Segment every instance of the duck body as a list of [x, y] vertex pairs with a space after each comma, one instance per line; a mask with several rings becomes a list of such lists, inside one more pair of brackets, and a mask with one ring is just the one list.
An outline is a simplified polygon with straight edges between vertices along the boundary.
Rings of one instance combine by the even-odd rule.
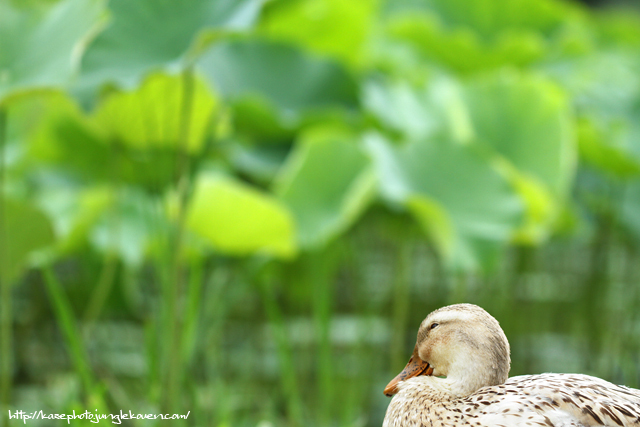
[[429, 315], [421, 325], [414, 353], [407, 366], [385, 389], [385, 394], [392, 396], [382, 427], [515, 426], [581, 427], [600, 426], [640, 426], [640, 390], [619, 386], [591, 376], [575, 374], [546, 374], [508, 377], [510, 362], [508, 342], [497, 321], [481, 308], [470, 304], [459, 304], [437, 310]]
[[640, 426], [640, 391], [613, 384], [591, 376], [567, 374], [543, 374], [512, 377], [503, 384], [483, 387], [468, 396], [456, 397], [447, 392], [446, 384], [433, 384], [444, 379], [427, 376], [419, 376], [400, 383], [398, 393], [392, 398], [382, 427], [393, 427], [504, 426], [547, 426], [551, 427], [624, 426]]

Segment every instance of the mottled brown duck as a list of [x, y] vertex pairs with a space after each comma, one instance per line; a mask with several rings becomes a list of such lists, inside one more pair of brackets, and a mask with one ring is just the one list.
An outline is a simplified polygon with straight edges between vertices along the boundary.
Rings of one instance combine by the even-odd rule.
[[591, 376], [574, 374], [548, 374], [508, 377], [510, 366], [510, 350], [508, 341], [497, 320], [480, 307], [470, 304], [459, 304], [441, 308], [429, 314], [420, 326], [413, 354], [404, 370], [388, 384], [384, 391], [386, 395], [392, 396], [382, 427], [511, 426], [553, 426], [557, 427], [580, 426], [640, 426], [640, 390], [619, 386]]

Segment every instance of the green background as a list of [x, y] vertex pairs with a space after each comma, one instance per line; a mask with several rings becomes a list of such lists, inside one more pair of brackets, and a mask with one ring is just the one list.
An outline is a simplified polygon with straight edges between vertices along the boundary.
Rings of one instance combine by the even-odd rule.
[[[632, 1], [597, 10], [558, 0], [75, 0], [0, 0], [0, 421], [7, 424], [7, 411], [190, 413], [187, 421], [133, 421], [127, 425], [288, 426], [380, 426], [388, 403], [382, 388], [408, 361], [420, 321], [434, 308], [457, 302], [479, 303], [499, 320], [512, 344], [512, 375], [547, 372], [581, 372], [633, 387], [640, 387], [640, 16]], [[61, 425], [67, 422], [29, 421], [34, 426]]]

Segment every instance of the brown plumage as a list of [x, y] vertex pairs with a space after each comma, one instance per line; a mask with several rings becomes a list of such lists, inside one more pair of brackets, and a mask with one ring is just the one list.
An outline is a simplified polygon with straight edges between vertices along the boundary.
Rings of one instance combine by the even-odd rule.
[[640, 390], [615, 385], [595, 377], [569, 374], [548, 374], [523, 376], [508, 378], [510, 362], [508, 341], [497, 321], [480, 307], [469, 304], [459, 304], [442, 308], [431, 313], [421, 324], [413, 356], [404, 371], [387, 386], [385, 394], [394, 395], [387, 411], [382, 427], [511, 426], [547, 426], [551, 427], [580, 426], [640, 426]]

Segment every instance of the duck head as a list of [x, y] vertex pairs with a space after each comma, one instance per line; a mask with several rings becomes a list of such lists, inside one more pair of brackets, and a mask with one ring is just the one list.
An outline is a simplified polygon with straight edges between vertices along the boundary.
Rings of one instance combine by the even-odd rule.
[[470, 304], [457, 304], [441, 308], [429, 314], [420, 326], [412, 356], [403, 371], [388, 384], [384, 391], [385, 395], [392, 396], [398, 392], [399, 383], [414, 377], [426, 375], [445, 378], [436, 378], [443, 381], [442, 385], [452, 394], [459, 397], [473, 393], [481, 387], [502, 384], [507, 380], [510, 367], [510, 350], [508, 341], [497, 320], [480, 307]]

